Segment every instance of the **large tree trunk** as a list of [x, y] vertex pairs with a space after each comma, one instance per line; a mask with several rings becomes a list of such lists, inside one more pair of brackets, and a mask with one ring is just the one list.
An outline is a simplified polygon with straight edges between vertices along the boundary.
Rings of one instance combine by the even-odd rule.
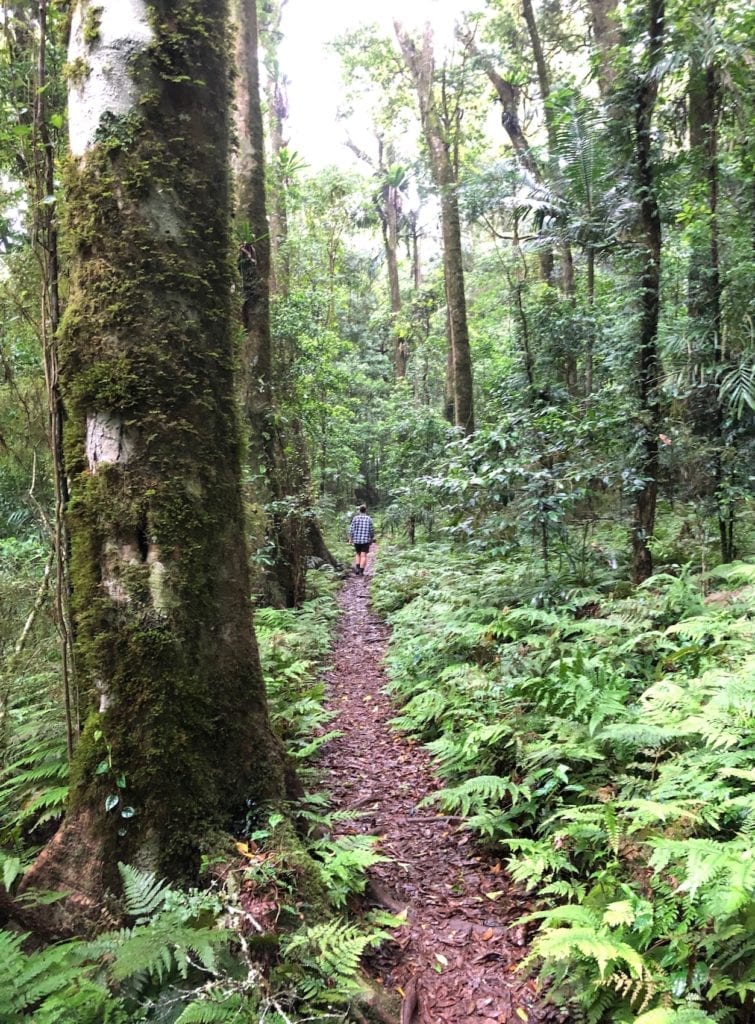
[[418, 98], [423, 131], [428, 149], [431, 172], [440, 196], [445, 287], [448, 306], [448, 320], [450, 363], [453, 369], [452, 389], [454, 402], [454, 423], [467, 434], [474, 432], [474, 419], [472, 365], [468, 331], [459, 210], [457, 173], [451, 155], [452, 140], [448, 137], [438, 105], [434, 83], [434, 61], [431, 30], [427, 25], [420, 50], [400, 24], [393, 22], [406, 65], [412, 77]]
[[251, 618], [241, 498], [239, 436], [233, 401], [233, 344], [228, 247], [226, 10], [224, 0], [166, 0], [158, 5], [140, 0], [101, 0], [96, 9], [81, 0], [74, 7], [69, 60], [86, 63], [89, 73], [70, 82], [69, 115], [72, 162], [68, 185], [68, 230], [73, 253], [70, 297], [61, 328], [61, 378], [67, 410], [66, 456], [71, 488], [69, 516], [77, 661], [90, 712], [73, 764], [70, 809], [60, 831], [31, 870], [25, 884], [72, 889], [78, 909], [90, 917], [106, 889], [116, 884], [116, 863], [122, 859], [176, 878], [197, 869], [201, 839], [249, 802], [280, 798], [285, 791], [283, 754], [270, 728]]
[[637, 474], [642, 483], [635, 495], [634, 521], [632, 526], [633, 578], [637, 584], [652, 575], [653, 563], [649, 543], [654, 531], [659, 469], [659, 434], [661, 429], [660, 374], [661, 370], [658, 349], [658, 329], [660, 305], [661, 265], [661, 221], [656, 192], [652, 147], [652, 121], [658, 89], [658, 80], [655, 73], [662, 47], [664, 27], [664, 0], [649, 0], [650, 17], [647, 67], [636, 87], [634, 109], [633, 138], [637, 190], [643, 250], [639, 286], [641, 308], [638, 369], [640, 456]]

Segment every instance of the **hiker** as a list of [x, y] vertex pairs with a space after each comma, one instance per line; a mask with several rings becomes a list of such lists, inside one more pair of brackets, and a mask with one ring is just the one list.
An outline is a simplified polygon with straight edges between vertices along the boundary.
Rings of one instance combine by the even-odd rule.
[[355, 550], [355, 560], [353, 571], [355, 575], [363, 575], [367, 560], [367, 555], [370, 545], [374, 540], [374, 524], [367, 512], [366, 504], [362, 504], [351, 522], [348, 537], [349, 543], [353, 543]]

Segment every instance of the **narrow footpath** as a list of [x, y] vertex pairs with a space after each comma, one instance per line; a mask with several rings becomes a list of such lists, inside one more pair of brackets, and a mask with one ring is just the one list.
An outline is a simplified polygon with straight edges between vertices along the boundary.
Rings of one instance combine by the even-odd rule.
[[387, 680], [382, 666], [390, 631], [369, 608], [369, 586], [373, 565], [371, 556], [366, 576], [347, 579], [340, 597], [342, 615], [328, 682], [329, 705], [336, 717], [330, 726], [343, 732], [328, 745], [323, 757], [327, 784], [336, 807], [358, 811], [360, 816], [341, 829], [380, 836], [379, 850], [391, 859], [372, 868], [368, 896], [395, 912], [407, 908], [407, 924], [371, 959], [369, 970], [386, 988], [403, 996], [401, 1024], [523, 1024], [540, 1024], [567, 1019], [551, 1007], [542, 1007], [533, 982], [516, 969], [526, 953], [524, 929], [511, 923], [531, 908], [527, 896], [513, 888], [499, 862], [479, 852], [470, 833], [459, 829], [459, 821], [417, 804], [440, 786], [425, 749], [392, 731], [389, 724], [396, 711], [383, 690]]

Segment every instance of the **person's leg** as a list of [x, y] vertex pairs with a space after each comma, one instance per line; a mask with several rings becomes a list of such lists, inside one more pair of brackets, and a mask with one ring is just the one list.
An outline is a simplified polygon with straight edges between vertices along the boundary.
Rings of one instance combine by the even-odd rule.
[[360, 559], [359, 545], [354, 545], [355, 555], [353, 569], [354, 574], [359, 575]]
[[363, 575], [367, 562], [367, 551], [362, 551], [359, 555], [359, 559], [360, 571]]

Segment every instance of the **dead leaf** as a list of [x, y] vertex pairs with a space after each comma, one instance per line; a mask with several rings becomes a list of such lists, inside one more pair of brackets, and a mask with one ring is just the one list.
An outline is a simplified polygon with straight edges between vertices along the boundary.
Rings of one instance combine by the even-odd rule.
[[494, 901], [498, 900], [499, 898], [505, 894], [504, 891], [494, 891], [492, 892], [487, 892], [484, 894], [489, 900]]
[[448, 967], [449, 963], [448, 959], [442, 954], [438, 953], [435, 953], [435, 957], [443, 966]]
[[516, 1007], [516, 1014], [522, 1021], [526, 1022], [530, 1019], [527, 1013], [522, 1007]]
[[493, 937], [495, 933], [493, 928], [489, 928], [479, 937], [484, 941], [488, 941]]

